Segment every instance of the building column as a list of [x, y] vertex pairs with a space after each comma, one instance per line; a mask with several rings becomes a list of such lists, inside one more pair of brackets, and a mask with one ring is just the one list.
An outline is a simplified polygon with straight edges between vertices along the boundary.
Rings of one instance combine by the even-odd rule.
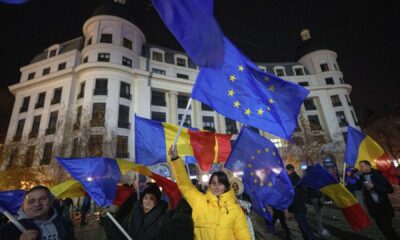
[[178, 92], [174, 91], [169, 91], [168, 94], [169, 95], [168, 102], [169, 121], [173, 124], [178, 124], [177, 113], [177, 98]]
[[201, 103], [195, 100], [193, 100], [192, 103], [192, 118], [193, 123], [192, 125], [193, 127], [201, 129], [202, 127], [202, 122], [201, 107]]
[[226, 133], [226, 129], [225, 118], [223, 115], [216, 113], [216, 116], [218, 124], [218, 129], [216, 129], [216, 132], [225, 133]]
[[133, 112], [137, 113], [139, 116], [150, 119], [151, 117], [151, 88], [148, 84], [146, 79], [135, 79], [134, 83], [134, 87], [133, 102], [134, 110]]

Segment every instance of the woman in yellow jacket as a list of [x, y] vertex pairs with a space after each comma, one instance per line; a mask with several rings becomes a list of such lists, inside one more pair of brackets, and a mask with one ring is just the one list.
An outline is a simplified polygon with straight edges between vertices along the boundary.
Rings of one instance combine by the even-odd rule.
[[217, 172], [213, 173], [209, 181], [209, 185], [207, 193], [200, 192], [196, 187], [192, 185], [183, 163], [179, 158], [176, 148], [172, 151], [170, 147], [169, 155], [171, 159], [171, 166], [179, 188], [184, 197], [192, 208], [192, 216], [195, 227], [195, 240], [251, 240], [251, 236], [249, 230], [244, 213], [240, 206], [236, 202], [236, 198], [234, 192], [230, 187], [229, 181], [227, 175], [223, 172]]

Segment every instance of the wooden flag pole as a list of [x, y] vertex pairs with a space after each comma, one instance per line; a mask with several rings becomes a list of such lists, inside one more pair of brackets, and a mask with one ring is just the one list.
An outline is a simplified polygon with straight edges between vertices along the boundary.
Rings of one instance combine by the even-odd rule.
[[181, 131], [183, 127], [183, 125], [189, 112], [189, 108], [190, 108], [192, 102], [192, 98], [190, 98], [187, 104], [184, 114], [182, 118], [178, 129], [177, 134], [173, 143], [172, 148], [173, 149], [175, 149], [176, 145], [180, 135]]

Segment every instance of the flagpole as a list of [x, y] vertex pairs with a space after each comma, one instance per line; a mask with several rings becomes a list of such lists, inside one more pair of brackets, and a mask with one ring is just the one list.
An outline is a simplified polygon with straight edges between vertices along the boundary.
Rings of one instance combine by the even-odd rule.
[[346, 173], [346, 162], [344, 162], [343, 169], [343, 184], [346, 185], [345, 179]]
[[186, 107], [185, 111], [180, 123], [175, 139], [172, 146], [172, 149], [175, 149], [176, 145], [182, 129], [183, 127], [183, 125], [189, 112], [189, 108], [190, 108], [192, 102], [192, 98], [189, 98], [189, 100]]
[[111, 212], [107, 212], [106, 214], [110, 219], [116, 226], [124, 235], [128, 240], [132, 240], [132, 239], [128, 234], [116, 220], [110, 213]]
[[3, 213], [10, 221], [11, 222], [23, 233], [27, 231], [23, 225], [12, 215], [7, 211], [4, 211]]
[[136, 172], [136, 187], [137, 201], [140, 201], [140, 197], [139, 184], [139, 174], [140, 173]]

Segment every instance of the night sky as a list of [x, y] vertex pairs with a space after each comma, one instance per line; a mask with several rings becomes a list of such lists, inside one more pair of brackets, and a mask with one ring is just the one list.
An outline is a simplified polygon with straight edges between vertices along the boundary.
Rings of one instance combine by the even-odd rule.
[[[296, 49], [300, 42], [299, 32], [305, 27], [310, 28], [313, 40], [324, 42], [329, 49], [337, 52], [339, 66], [344, 74], [344, 80], [353, 86], [351, 97], [359, 118], [363, 118], [366, 108], [379, 109], [391, 104], [400, 102], [400, 9], [391, 2], [338, 0], [334, 1], [308, 0], [215, 0], [215, 14], [224, 32], [246, 55], [256, 62], [269, 62], [296, 61], [295, 56]], [[60, 43], [81, 36], [84, 21], [90, 17], [97, 5], [105, 1], [97, 0], [32, 0], [25, 5], [12, 5], [0, 4], [0, 53], [1, 59], [0, 90], [1, 94], [7, 91], [7, 86], [18, 82], [20, 77], [19, 68], [29, 63], [33, 57], [54, 43]], [[138, 25], [146, 36], [148, 43], [153, 43], [174, 49], [182, 49], [165, 27], [147, 0], [128, 0], [127, 6], [138, 19]], [[0, 110], [1, 129], [7, 129], [11, 108], [3, 105]]]

